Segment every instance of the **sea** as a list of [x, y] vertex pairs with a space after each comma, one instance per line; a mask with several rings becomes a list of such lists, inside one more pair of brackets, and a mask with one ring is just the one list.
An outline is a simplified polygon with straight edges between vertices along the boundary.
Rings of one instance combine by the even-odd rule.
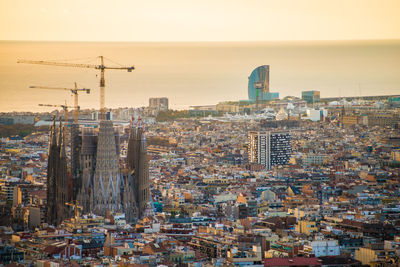
[[50, 111], [54, 109], [41, 107], [38, 104], [73, 105], [73, 98], [69, 91], [30, 88], [30, 86], [43, 86], [73, 88], [76, 81], [79, 88], [91, 88], [91, 94], [80, 94], [79, 101], [82, 109], [99, 107], [99, 70], [87, 68], [51, 66], [32, 64], [17, 64], [18, 59], [90, 64], [100, 64], [99, 56], [105, 56], [105, 66], [134, 66], [135, 70], [131, 72], [123, 70], [105, 70], [106, 90], [106, 106], [110, 108], [147, 106], [149, 97], [168, 97], [171, 109], [185, 109], [197, 105], [212, 105], [222, 101], [235, 101], [248, 99], [248, 78], [253, 69], [261, 65], [270, 65], [270, 92], [279, 92], [281, 98], [288, 96], [301, 96], [301, 92], [307, 90], [319, 90], [322, 97], [366, 96], [373, 95], [400, 94], [400, 40], [371, 41], [263, 42], [237, 42], [150, 43], [142, 42], [133, 43], [125, 42], [116, 43], [68, 42], [36, 42], [0, 41], [0, 112], [23, 111]]

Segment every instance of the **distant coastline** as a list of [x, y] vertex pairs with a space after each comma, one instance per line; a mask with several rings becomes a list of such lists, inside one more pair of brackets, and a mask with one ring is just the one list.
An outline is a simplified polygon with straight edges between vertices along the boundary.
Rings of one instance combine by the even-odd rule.
[[248, 99], [247, 93], [248, 77], [251, 71], [258, 66], [266, 64], [271, 65], [271, 90], [279, 92], [281, 98], [289, 95], [299, 97], [302, 90], [320, 90], [322, 98], [335, 97], [379, 95], [395, 95], [400, 91], [400, 40], [345, 40], [341, 41], [284, 41], [262, 42], [74, 42], [52, 41], [0, 41], [0, 112], [17, 111], [39, 111], [38, 103], [56, 103], [73, 102], [69, 93], [59, 93], [29, 89], [29, 85], [68, 86], [75, 81], [94, 90], [90, 96], [82, 96], [82, 108], [98, 108], [98, 73], [92, 70], [34, 65], [17, 64], [17, 59], [50, 60], [66, 60], [78, 63], [95, 63], [97, 56], [102, 55], [122, 65], [129, 64], [135, 65], [136, 70], [131, 73], [107, 72], [106, 106], [111, 108], [148, 106], [148, 98], [162, 96], [169, 97], [172, 109], [184, 109], [190, 106], [214, 104], [224, 101], [235, 101]]

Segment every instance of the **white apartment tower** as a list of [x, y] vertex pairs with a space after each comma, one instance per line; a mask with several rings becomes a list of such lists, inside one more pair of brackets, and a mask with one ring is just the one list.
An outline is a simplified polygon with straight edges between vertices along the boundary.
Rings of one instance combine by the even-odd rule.
[[291, 154], [291, 137], [289, 132], [280, 132], [258, 131], [252, 131], [248, 133], [248, 156], [250, 164], [257, 164], [264, 165], [266, 169], [270, 170], [272, 166], [285, 165], [289, 162]]

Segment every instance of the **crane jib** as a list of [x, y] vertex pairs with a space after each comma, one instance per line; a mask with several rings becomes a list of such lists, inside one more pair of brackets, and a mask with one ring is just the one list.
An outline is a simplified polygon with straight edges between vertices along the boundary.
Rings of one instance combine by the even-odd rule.
[[[100, 79], [100, 109], [101, 119], [105, 118], [105, 80], [104, 78], [106, 69], [115, 70], [126, 70], [130, 72], [136, 68], [133, 66], [113, 66], [115, 67], [109, 66], [109, 67], [104, 65], [104, 57], [100, 55], [101, 63], [99, 64], [94, 64], [72, 63], [65, 62], [45, 61], [23, 60], [17, 60], [17, 63], [37, 64], [55, 66], [67, 67], [90, 68], [100, 70], [101, 74]], [[77, 89], [75, 84], [75, 88], [76, 92], [72, 91], [77, 97]], [[90, 90], [89, 88], [86, 92], [89, 94]]]

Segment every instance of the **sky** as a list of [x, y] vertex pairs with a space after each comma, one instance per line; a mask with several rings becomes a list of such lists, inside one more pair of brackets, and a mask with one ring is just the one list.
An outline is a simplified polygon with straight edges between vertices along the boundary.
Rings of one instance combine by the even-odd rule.
[[400, 0], [112, 0], [0, 0], [0, 40], [70, 41], [108, 41], [113, 42], [124, 41], [153, 42], [162, 41], [166, 42], [193, 41], [272, 41], [329, 40], [400, 39]]

